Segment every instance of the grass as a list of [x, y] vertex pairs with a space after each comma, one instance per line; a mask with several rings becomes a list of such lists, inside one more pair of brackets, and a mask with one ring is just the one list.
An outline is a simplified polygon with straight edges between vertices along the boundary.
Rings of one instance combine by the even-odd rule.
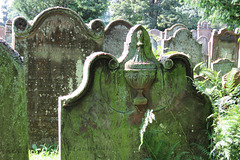
[[36, 144], [32, 145], [32, 150], [29, 150], [29, 160], [59, 160], [59, 152], [57, 143], [53, 144], [55, 145], [49, 145], [51, 146], [45, 145], [41, 145], [40, 144], [41, 148], [39, 148], [35, 145]]
[[59, 154], [57, 153], [50, 153], [50, 154], [45, 152], [35, 153], [37, 152], [33, 152], [31, 149], [29, 152], [29, 160], [59, 160]]

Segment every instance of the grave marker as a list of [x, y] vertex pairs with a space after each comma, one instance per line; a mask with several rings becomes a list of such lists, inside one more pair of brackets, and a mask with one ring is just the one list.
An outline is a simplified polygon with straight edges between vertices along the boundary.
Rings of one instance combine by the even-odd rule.
[[18, 52], [23, 54], [25, 62], [26, 68], [27, 97], [28, 101], [29, 131], [30, 141], [30, 145], [35, 144], [52, 144], [58, 140], [58, 130], [57, 126], [58, 122], [57, 117], [57, 96], [64, 95], [70, 93], [75, 90], [82, 80], [82, 67], [86, 57], [96, 51], [102, 50], [104, 29], [104, 24], [99, 20], [91, 21], [88, 28], [86, 25], [78, 14], [72, 10], [60, 7], [55, 7], [43, 11], [37, 16], [31, 24], [23, 17], [19, 17], [14, 20], [15, 48]]
[[239, 43], [238, 38], [239, 40], [239, 34], [235, 34], [233, 31], [229, 31], [225, 28], [226, 29], [222, 29], [218, 32], [214, 30], [210, 41], [209, 44], [210, 45], [209, 56], [210, 62], [216, 61], [217, 59], [224, 58], [234, 61], [234, 67], [239, 67]]
[[[176, 154], [186, 151], [191, 154], [205, 157], [197, 148], [190, 144], [196, 143], [202, 146], [208, 147], [207, 133], [203, 132], [206, 128], [206, 118], [211, 114], [210, 101], [205, 97], [197, 93], [188, 77], [193, 76], [190, 60], [183, 54], [175, 54], [163, 56], [158, 62], [152, 52], [149, 35], [145, 29], [140, 25], [136, 25], [130, 29], [127, 36], [123, 54], [118, 59], [110, 53], [96, 52], [87, 57], [84, 66], [83, 80], [80, 86], [75, 91], [68, 95], [59, 97], [59, 123], [60, 151], [61, 159], [76, 160], [79, 156], [83, 159], [143, 159], [150, 158], [151, 151], [157, 145], [162, 142], [167, 143], [159, 150], [168, 150], [171, 146], [178, 145], [175, 151]], [[148, 126], [142, 149], [138, 150], [140, 143], [139, 129], [147, 109], [153, 109], [157, 120]], [[152, 147], [148, 149], [147, 144]]]
[[103, 51], [109, 53], [111, 53], [117, 57], [117, 58], [120, 57], [123, 51], [123, 45], [125, 41], [126, 37], [127, 34], [129, 30], [132, 26], [133, 25], [124, 20], [117, 20], [110, 22], [106, 27], [104, 34], [104, 38]]
[[220, 74], [221, 77], [227, 73], [231, 71], [234, 66], [234, 62], [229, 60], [230, 59], [222, 58], [220, 59], [219, 59], [212, 63], [212, 67], [211, 65], [212, 70], [217, 71], [217, 72], [221, 71]]
[[164, 48], [164, 53], [170, 52], [171, 51], [175, 51], [182, 52], [188, 55], [194, 66], [202, 61], [202, 45], [198, 43], [195, 39], [192, 38], [192, 34], [188, 29], [182, 28], [176, 31], [172, 37], [166, 40], [166, 39], [163, 41], [162, 48]]
[[28, 133], [27, 126], [28, 128], [27, 117], [27, 104], [25, 83], [23, 65], [22, 59], [19, 54], [8, 45], [4, 40], [0, 39], [0, 96], [1, 94], [0, 103], [0, 160], [28, 160]]
[[182, 28], [183, 28], [187, 29], [185, 25], [181, 24], [176, 24], [171, 27], [166, 29], [165, 28], [164, 35], [165, 36], [164, 39], [168, 39], [173, 36], [176, 31]]

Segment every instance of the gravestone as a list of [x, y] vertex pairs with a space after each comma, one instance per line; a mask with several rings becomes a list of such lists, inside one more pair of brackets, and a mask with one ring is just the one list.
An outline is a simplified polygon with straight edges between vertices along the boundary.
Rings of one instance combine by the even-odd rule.
[[5, 26], [5, 37], [6, 43], [7, 41], [10, 45], [12, 42], [12, 21], [11, 20], [7, 20]]
[[192, 36], [193, 39], [197, 40], [197, 31], [195, 30], [191, 30]]
[[202, 61], [207, 63], [208, 59], [208, 38], [204, 36], [202, 36], [198, 38], [197, 41], [198, 43], [202, 45]]
[[162, 33], [163, 35], [162, 31], [161, 31], [157, 29], [153, 29], [149, 31], [150, 36], [152, 37], [157, 41], [163, 39]]
[[197, 30], [197, 39], [198, 39], [202, 36], [206, 37], [208, 41], [210, 40], [211, 36], [212, 29], [211, 26], [211, 22], [201, 21], [203, 22], [199, 21], [198, 23]]
[[192, 34], [188, 29], [182, 28], [178, 30], [177, 30], [172, 37], [166, 40], [166, 38], [164, 41], [162, 45], [162, 48], [164, 48], [164, 53], [170, 52], [171, 51], [175, 51], [182, 52], [188, 55], [194, 66], [202, 61], [202, 45], [198, 43], [195, 39], [192, 38]]
[[29, 127], [30, 145], [35, 144], [52, 144], [58, 140], [58, 125], [57, 96], [64, 95], [70, 93], [75, 90], [82, 80], [82, 67], [86, 57], [93, 52], [102, 50], [104, 31], [104, 24], [99, 20], [91, 21], [88, 28], [78, 14], [72, 10], [60, 7], [56, 7], [45, 10], [38, 15], [31, 24], [23, 17], [19, 17], [14, 20], [15, 48], [24, 57], [26, 68], [26, 75], [27, 93], [28, 105]]
[[[159, 144], [165, 144], [158, 151], [167, 151], [176, 144], [175, 155], [179, 154], [185, 151], [190, 152], [188, 156], [195, 155], [206, 157], [195, 147], [190, 144], [194, 143], [208, 148], [208, 143], [206, 131], [206, 118], [211, 114], [210, 103], [207, 97], [198, 94], [188, 77], [192, 78], [193, 74], [191, 63], [186, 55], [178, 53], [164, 56], [158, 62], [152, 52], [149, 35], [145, 29], [140, 25], [136, 25], [129, 30], [124, 47], [124, 52], [118, 60], [113, 54], [102, 52], [96, 52], [88, 56], [84, 64], [83, 77], [82, 83], [75, 91], [68, 95], [59, 97], [59, 125], [60, 151], [61, 159], [75, 160], [81, 157], [81, 159], [127, 159], [145, 159], [150, 158], [151, 151]], [[140, 140], [139, 130], [145, 113], [149, 109], [153, 109], [156, 119], [151, 125], [150, 123], [145, 134], [142, 149], [139, 150]]]
[[228, 29], [224, 28], [226, 29], [222, 29], [218, 32], [214, 30], [210, 41], [209, 43], [210, 47], [209, 52], [209, 61], [212, 62], [217, 60], [218, 59], [222, 58], [226, 58], [232, 61], [234, 61], [234, 67], [239, 67], [239, 43], [238, 38], [239, 40], [239, 34], [236, 34], [232, 31], [228, 31]]
[[230, 61], [231, 60], [224, 58], [220, 58], [222, 59], [219, 59], [212, 63], [212, 67], [211, 65], [212, 70], [217, 71], [217, 72], [221, 71], [220, 74], [221, 77], [227, 73], [231, 71], [234, 66], [234, 62]]
[[26, 90], [25, 86], [23, 64], [22, 59], [17, 52], [10, 47], [4, 40], [0, 39], [0, 96], [1, 94], [0, 103], [0, 160], [28, 160], [28, 133], [27, 126], [28, 128], [27, 117]]
[[111, 22], [106, 26], [106, 28], [104, 34], [104, 38], [103, 51], [109, 53], [111, 53], [117, 57], [120, 57], [123, 51], [123, 45], [125, 41], [126, 37], [127, 34], [129, 30], [132, 26], [133, 25], [124, 20], [116, 20]]
[[157, 29], [153, 29], [149, 31], [149, 33], [151, 40], [153, 52], [157, 52], [155, 51], [159, 50], [157, 51], [161, 50], [157, 47], [162, 45], [161, 44], [161, 43], [164, 37], [163, 34], [163, 32]]
[[171, 27], [166, 29], [165, 28], [164, 35], [165, 36], [164, 39], [168, 39], [174, 35], [176, 31], [182, 28], [187, 29], [185, 25], [181, 24], [176, 24]]

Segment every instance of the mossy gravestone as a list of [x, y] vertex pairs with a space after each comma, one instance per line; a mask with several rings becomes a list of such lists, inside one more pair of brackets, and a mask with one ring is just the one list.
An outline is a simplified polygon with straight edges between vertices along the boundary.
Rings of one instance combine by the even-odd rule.
[[[97, 52], [90, 55], [85, 62], [83, 72], [83, 80], [80, 86], [72, 93], [66, 96], [59, 97], [59, 120], [60, 154], [62, 160], [88, 159], [89, 160], [100, 159], [104, 160], [108, 159], [115, 160], [138, 160], [157, 157], [155, 159], [180, 156], [185, 159], [193, 155], [205, 158], [204, 153], [195, 146], [208, 147], [207, 130], [207, 118], [210, 114], [210, 103], [206, 97], [197, 93], [191, 82], [192, 74], [191, 64], [188, 58], [183, 54], [166, 55], [157, 61], [152, 52], [149, 35], [145, 29], [140, 25], [136, 25], [130, 29], [126, 39], [124, 50], [121, 56], [117, 59], [112, 54], [101, 52]], [[142, 147], [139, 151], [140, 139], [140, 127], [145, 113], [149, 109], [153, 109], [156, 120], [146, 128]]]
[[124, 45], [123, 45], [125, 41], [127, 34], [129, 30], [132, 26], [133, 25], [128, 22], [120, 19], [121, 20], [116, 20], [111, 22], [106, 26], [104, 34], [104, 38], [103, 51], [109, 53], [113, 54], [117, 58], [121, 56], [121, 54], [123, 51]]
[[1, 94], [0, 103], [0, 160], [28, 160], [28, 149], [27, 116], [26, 93], [23, 68], [22, 59], [16, 51], [12, 50], [10, 46], [4, 41], [0, 39], [0, 96]]
[[164, 49], [164, 53], [166, 53], [172, 51], [177, 51], [182, 52], [188, 55], [191, 61], [194, 66], [202, 61], [202, 45], [198, 43], [194, 38], [193, 40], [192, 34], [188, 29], [184, 28], [180, 28], [174, 32], [173, 36], [169, 37], [169, 38], [164, 40], [162, 44], [162, 48]]
[[26, 76], [28, 105], [29, 127], [29, 133], [30, 145], [35, 144], [52, 144], [58, 140], [57, 103], [58, 105], [57, 98], [61, 95], [68, 94], [75, 90], [80, 84], [82, 79], [82, 67], [87, 56], [93, 52], [102, 50], [104, 31], [104, 24], [99, 20], [95, 20], [90, 22], [89, 26], [86, 25], [78, 14], [72, 10], [60, 7], [56, 7], [42, 11], [30, 24], [25, 18], [21, 17], [16, 18], [13, 23], [14, 27], [14, 35], [15, 48], [19, 53], [23, 54], [26, 66]]

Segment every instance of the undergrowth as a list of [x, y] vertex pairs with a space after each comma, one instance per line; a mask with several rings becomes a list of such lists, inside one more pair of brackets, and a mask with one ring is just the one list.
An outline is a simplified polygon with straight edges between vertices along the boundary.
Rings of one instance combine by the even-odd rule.
[[59, 160], [59, 155], [58, 146], [56, 142], [54, 145], [40, 145], [40, 148], [38, 148], [36, 144], [32, 145], [32, 150], [29, 150], [29, 160]]
[[233, 70], [226, 75], [222, 77], [219, 76], [221, 72], [216, 72], [208, 68], [202, 66], [198, 66], [200, 69], [195, 77], [199, 77], [194, 80], [194, 84], [199, 91], [208, 95], [212, 103], [213, 107], [213, 114], [209, 117], [213, 117], [213, 122], [212, 126], [213, 130], [210, 137], [211, 141], [211, 146], [210, 159], [217, 160], [235, 160], [240, 159], [240, 115], [240, 85], [235, 83], [234, 76], [237, 71], [236, 69]]

